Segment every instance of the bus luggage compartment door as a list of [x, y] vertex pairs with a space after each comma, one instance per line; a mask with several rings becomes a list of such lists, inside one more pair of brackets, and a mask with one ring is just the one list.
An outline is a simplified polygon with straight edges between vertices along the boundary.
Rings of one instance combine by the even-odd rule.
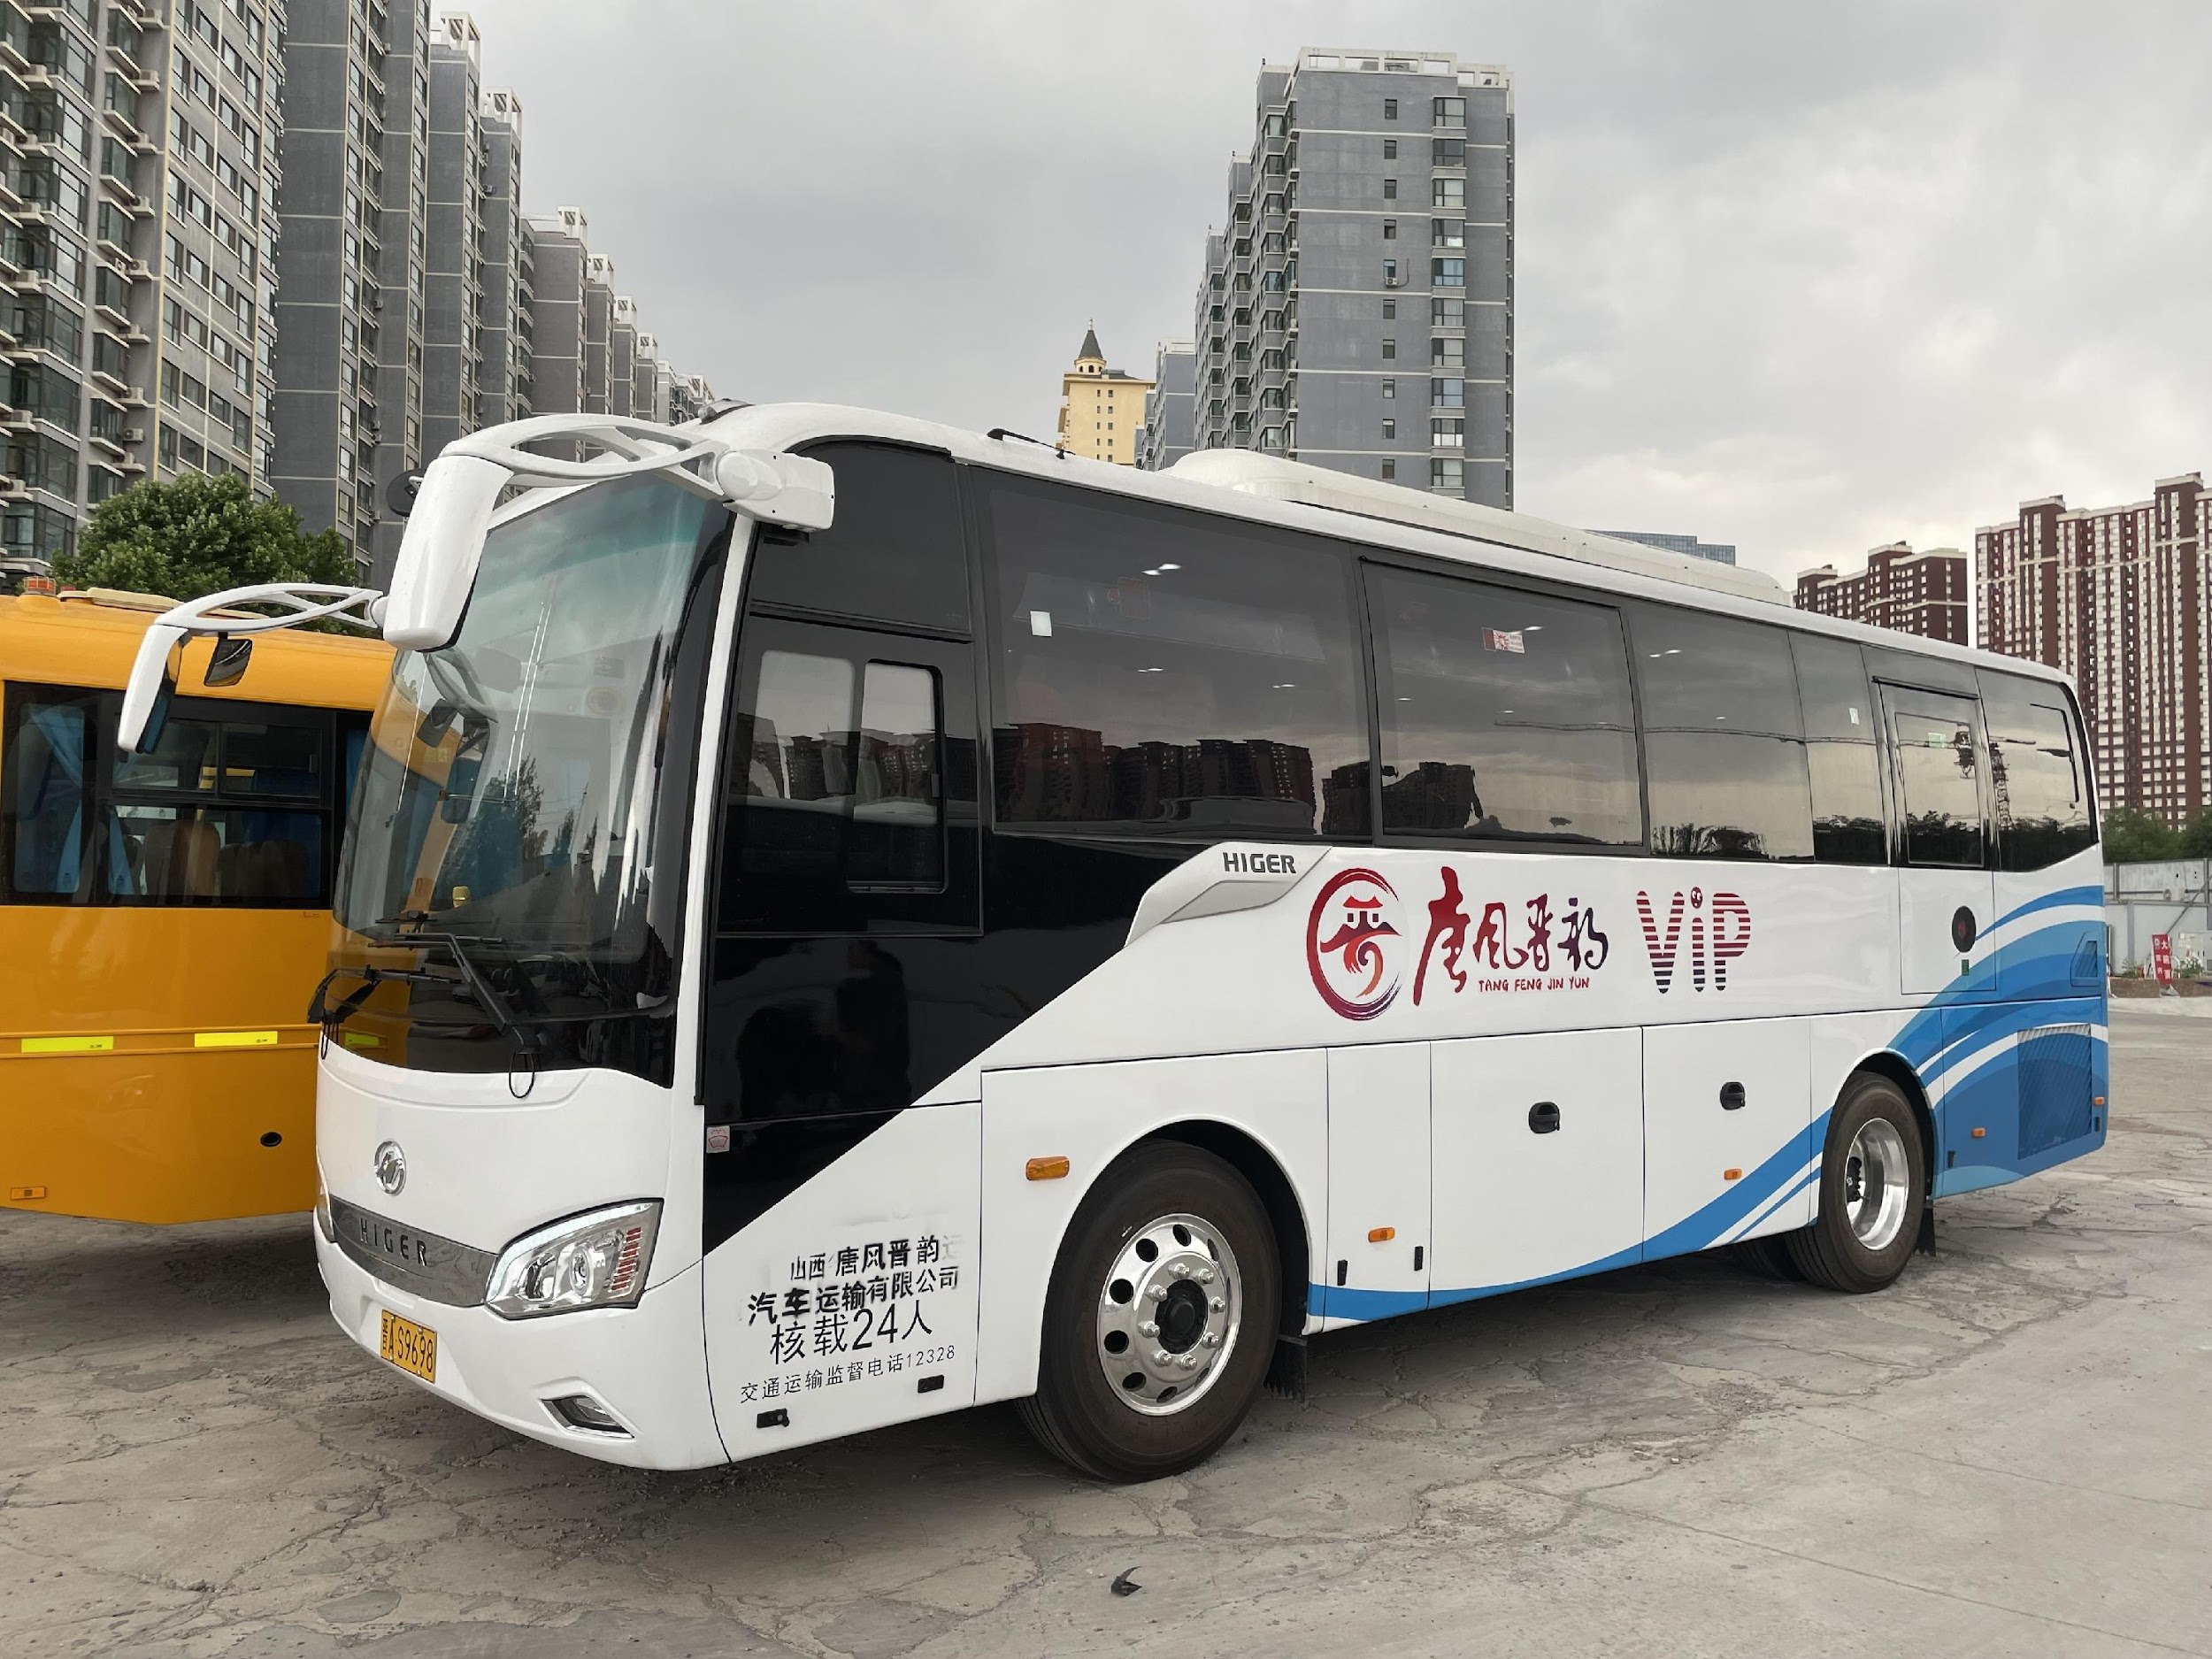
[[1432, 1304], [1439, 1304], [1638, 1261], [1643, 1235], [1644, 1137], [1641, 1033], [1632, 1028], [1456, 1040], [1433, 1045], [1432, 1069], [1436, 1252]]
[[1326, 1270], [1322, 1310], [1328, 1325], [1379, 1318], [1427, 1306], [1431, 1248], [1430, 1047], [1425, 1043], [1367, 1045], [1330, 1049], [1327, 1056], [1329, 1174]]

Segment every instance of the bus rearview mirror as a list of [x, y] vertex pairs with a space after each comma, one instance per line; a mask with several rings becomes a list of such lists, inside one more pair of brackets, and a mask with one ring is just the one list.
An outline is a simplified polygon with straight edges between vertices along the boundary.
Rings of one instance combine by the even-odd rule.
[[244, 675], [251, 657], [253, 644], [251, 637], [219, 634], [215, 640], [203, 679], [204, 686], [211, 688], [229, 687], [237, 684]]

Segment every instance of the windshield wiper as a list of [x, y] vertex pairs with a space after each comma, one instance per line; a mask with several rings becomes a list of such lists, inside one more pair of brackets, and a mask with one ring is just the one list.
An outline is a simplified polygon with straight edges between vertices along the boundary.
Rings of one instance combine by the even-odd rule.
[[[542, 1041], [534, 1026], [516, 1012], [511, 1003], [469, 955], [460, 935], [417, 930], [401, 933], [394, 942], [409, 946], [430, 943], [442, 944], [454, 960], [465, 986], [493, 1023], [509, 1034], [526, 1060], [534, 1067], [540, 1057]], [[377, 985], [387, 980], [452, 987], [451, 979], [416, 969], [393, 969], [369, 964], [333, 968], [319, 982], [311, 997], [306, 1018], [320, 1026], [342, 1022], [364, 1004]], [[326, 1004], [325, 993], [334, 979], [342, 976], [358, 976], [363, 985], [335, 1005]], [[396, 917], [379, 918], [383, 922], [403, 921], [424, 916], [422, 911], [403, 911]], [[532, 984], [526, 972], [523, 983]], [[538, 1001], [534, 985], [531, 996]]]
[[[479, 1003], [494, 1022], [511, 1035], [525, 1058], [535, 1066], [541, 1041], [538, 1033], [518, 1015], [503, 993], [500, 992], [465, 950], [461, 936], [447, 933], [433, 933], [419, 930], [404, 934], [407, 942], [431, 941], [444, 945]], [[526, 973], [522, 976], [525, 985], [531, 983]]]

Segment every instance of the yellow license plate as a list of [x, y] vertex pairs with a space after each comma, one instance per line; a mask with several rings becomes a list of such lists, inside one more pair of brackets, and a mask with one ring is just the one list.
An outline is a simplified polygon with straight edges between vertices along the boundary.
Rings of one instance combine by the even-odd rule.
[[435, 1332], [386, 1310], [380, 1312], [380, 1356], [383, 1359], [428, 1382], [436, 1380], [437, 1338]]

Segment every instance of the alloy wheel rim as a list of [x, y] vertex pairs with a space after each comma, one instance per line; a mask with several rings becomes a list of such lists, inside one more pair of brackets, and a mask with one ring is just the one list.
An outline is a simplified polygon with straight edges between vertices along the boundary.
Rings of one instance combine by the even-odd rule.
[[1863, 1124], [1853, 1137], [1844, 1164], [1844, 1200], [1846, 1214], [1855, 1238], [1866, 1249], [1878, 1253], [1893, 1243], [1902, 1227], [1909, 1202], [1910, 1168], [1903, 1139], [1896, 1126], [1882, 1118]]
[[1225, 1370], [1240, 1332], [1243, 1304], [1241, 1278], [1235, 1255], [1219, 1228], [1198, 1216], [1175, 1212], [1137, 1228], [1118, 1252], [1097, 1292], [1094, 1353], [1113, 1392], [1127, 1408], [1147, 1416], [1169, 1416], [1189, 1409], [1209, 1391]]

